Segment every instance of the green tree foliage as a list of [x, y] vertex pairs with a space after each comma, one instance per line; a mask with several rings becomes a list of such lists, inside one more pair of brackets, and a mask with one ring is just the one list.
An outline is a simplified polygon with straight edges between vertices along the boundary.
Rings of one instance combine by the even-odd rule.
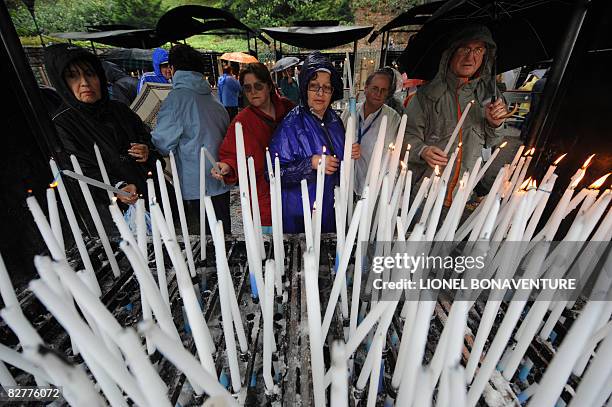
[[293, 21], [302, 20], [314, 20], [337, 19], [342, 23], [353, 22], [353, 15], [349, 0], [225, 0], [220, 2], [219, 6], [231, 12], [249, 26], [257, 28], [261, 27], [272, 26], [290, 25]]
[[[44, 33], [75, 31], [86, 31], [86, 26], [101, 24], [127, 24], [143, 28], [153, 28], [165, 10], [162, 6], [162, 0], [38, 0], [35, 4], [35, 13], [40, 29]], [[21, 1], [12, 0], [6, 2], [14, 24], [20, 36], [31, 36], [36, 34], [34, 23], [28, 10]]]
[[162, 0], [112, 0], [112, 7], [111, 22], [119, 24], [126, 24], [142, 28], [154, 28], [159, 18], [165, 11], [162, 6]]

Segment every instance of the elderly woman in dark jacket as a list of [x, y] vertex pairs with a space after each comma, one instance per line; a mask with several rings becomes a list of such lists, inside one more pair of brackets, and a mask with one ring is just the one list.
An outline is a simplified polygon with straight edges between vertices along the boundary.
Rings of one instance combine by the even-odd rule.
[[[105, 74], [100, 61], [97, 57], [82, 48], [67, 44], [58, 44], [47, 47], [45, 51], [45, 65], [52, 83], [63, 100], [62, 104], [53, 117], [53, 121], [66, 155], [59, 157], [61, 167], [71, 169], [69, 155], [75, 154], [85, 175], [98, 180], [103, 180], [94, 152], [94, 143], [99, 147], [111, 183], [116, 186], [132, 194], [128, 196], [118, 195], [117, 199], [125, 204], [134, 204], [139, 194], [146, 194], [146, 182], [147, 172], [155, 170], [155, 160], [160, 156], [154, 152], [149, 131], [138, 116], [125, 105], [109, 99]], [[108, 204], [108, 197], [104, 191], [92, 188], [95, 202], [100, 206]]]

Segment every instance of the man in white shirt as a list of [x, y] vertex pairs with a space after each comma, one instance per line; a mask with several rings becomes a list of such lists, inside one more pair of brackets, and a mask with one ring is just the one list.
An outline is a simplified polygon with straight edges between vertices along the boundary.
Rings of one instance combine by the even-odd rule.
[[[387, 115], [387, 125], [384, 145], [386, 146], [395, 141], [401, 118], [395, 110], [384, 103], [390, 93], [394, 91], [392, 87], [393, 81], [390, 71], [381, 68], [369, 75], [365, 83], [365, 101], [357, 104], [357, 120], [356, 124], [357, 142], [360, 146], [359, 151], [359, 157], [355, 162], [355, 193], [360, 196], [364, 187], [368, 168], [376, 142], [382, 117]], [[342, 115], [343, 122], [346, 127], [350, 113], [348, 107]]]

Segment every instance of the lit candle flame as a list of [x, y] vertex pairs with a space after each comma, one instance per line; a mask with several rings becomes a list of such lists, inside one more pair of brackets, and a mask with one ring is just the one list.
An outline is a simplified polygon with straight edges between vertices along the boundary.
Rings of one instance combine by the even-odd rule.
[[557, 166], [562, 159], [568, 154], [566, 153], [562, 155], [555, 160], [553, 164], [555, 166]]
[[408, 144], [407, 146], [407, 150], [411, 150], [411, 144]]
[[505, 147], [508, 143], [509, 142], [505, 141], [499, 146], [500, 149]]
[[32, 189], [27, 189], [27, 194], [31, 195], [33, 193]]
[[407, 165], [402, 161], [400, 161], [400, 163], [402, 167], [402, 171], [405, 171], [407, 167]]
[[152, 177], [152, 172], [150, 171], [148, 171], [147, 175], [148, 177]]
[[394, 144], [392, 143], [390, 143], [388, 147], [391, 151], [392, 150], [394, 149]]
[[519, 189], [522, 190], [526, 190], [528, 186], [529, 186], [531, 181], [531, 177], [529, 177], [520, 185]]
[[326, 152], [326, 146], [323, 146], [322, 149], [322, 153], [325, 154]]
[[50, 184], [49, 185], [50, 188], [54, 188], [58, 186], [58, 181], [56, 180]]
[[462, 147], [462, 144], [464, 143], [460, 142], [458, 143], [458, 147]]
[[591, 154], [593, 155], [589, 156], [582, 166], [581, 168], [584, 170], [589, 166], [592, 160], [595, 155], [596, 154]]
[[439, 167], [439, 165], [436, 165], [435, 168], [435, 175], [438, 176], [439, 176], [440, 172]]
[[610, 174], [612, 174], [612, 173], [609, 173], [601, 177], [591, 184], [588, 188], [591, 189], [599, 189], [604, 183]]

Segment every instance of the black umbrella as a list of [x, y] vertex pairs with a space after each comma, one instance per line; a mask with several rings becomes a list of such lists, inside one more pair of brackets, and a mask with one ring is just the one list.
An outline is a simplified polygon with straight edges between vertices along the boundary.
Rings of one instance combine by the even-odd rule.
[[473, 25], [485, 25], [490, 29], [497, 45], [496, 72], [502, 72], [525, 65], [551, 59], [558, 44], [563, 38], [573, 6], [573, 0], [518, 0], [512, 1], [490, 0], [448, 0], [430, 19], [417, 34], [411, 37], [405, 50], [400, 58], [400, 69], [407, 74], [409, 78], [414, 78], [430, 80], [435, 76], [442, 53], [449, 45], [449, 41], [454, 33], [466, 26]]

